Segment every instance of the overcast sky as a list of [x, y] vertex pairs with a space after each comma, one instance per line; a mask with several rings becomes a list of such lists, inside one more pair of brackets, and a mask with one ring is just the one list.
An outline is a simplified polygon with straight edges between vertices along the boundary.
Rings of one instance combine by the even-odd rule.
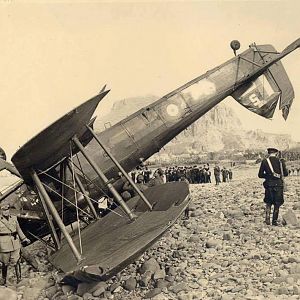
[[[12, 0], [0, 4], [0, 38], [1, 44], [0, 67], [1, 72], [0, 83], [1, 119], [0, 144], [10, 156], [21, 146], [35, 134], [68, 111], [98, 93], [103, 85], [107, 84], [111, 91], [99, 106], [98, 115], [107, 113], [114, 101], [134, 96], [142, 96], [150, 94], [161, 96], [199, 75], [231, 58], [233, 54], [229, 46], [230, 40], [237, 39], [241, 42], [241, 50], [246, 49], [250, 43], [265, 44], [272, 44], [280, 51], [300, 36], [300, 24], [299, 19], [300, 3], [296, 1], [264, 1], [174, 2], [128, 3], [124, 2], [99, 3], [47, 3], [23, 4]], [[283, 63], [294, 87], [296, 97], [288, 121], [284, 122], [279, 112], [273, 121], [265, 120], [241, 107], [231, 97], [225, 100], [240, 115], [245, 127], [249, 129], [261, 128], [266, 131], [292, 134], [295, 139], [300, 141], [300, 50], [283, 59]]]

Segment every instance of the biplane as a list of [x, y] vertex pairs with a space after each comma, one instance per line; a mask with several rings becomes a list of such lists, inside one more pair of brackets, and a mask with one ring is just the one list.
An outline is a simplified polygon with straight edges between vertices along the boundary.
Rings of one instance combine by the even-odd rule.
[[[132, 170], [160, 149], [190, 125], [229, 95], [249, 110], [267, 118], [272, 118], [277, 104], [286, 120], [294, 98], [294, 91], [292, 85], [280, 60], [300, 46], [300, 38], [280, 52], [270, 45], [250, 45], [248, 49], [239, 54], [235, 53], [240, 47], [238, 40], [230, 43], [235, 55], [223, 64], [190, 81], [156, 101], [101, 132], [95, 132], [94, 127], [95, 117], [93, 117], [96, 108], [109, 91], [104, 87], [99, 94], [69, 112], [31, 139], [12, 156], [13, 165], [1, 158], [0, 169], [6, 169], [21, 179], [0, 196], [1, 203], [9, 203], [13, 212], [18, 216], [22, 229], [32, 241], [41, 240], [46, 236], [51, 236], [50, 246], [54, 249], [50, 259], [54, 266], [63, 271], [66, 275], [81, 281], [98, 280], [105, 280], [114, 275], [139, 256], [168, 230], [186, 208], [190, 201], [188, 185], [184, 182], [167, 183], [149, 188], [142, 193], [127, 173]], [[117, 204], [104, 216], [100, 218], [97, 208], [98, 201], [103, 196], [113, 200]], [[136, 196], [125, 201], [122, 197], [122, 186], [127, 180], [136, 192]], [[76, 234], [72, 236], [66, 226], [78, 222]], [[89, 224], [82, 229], [80, 225], [83, 219]]]

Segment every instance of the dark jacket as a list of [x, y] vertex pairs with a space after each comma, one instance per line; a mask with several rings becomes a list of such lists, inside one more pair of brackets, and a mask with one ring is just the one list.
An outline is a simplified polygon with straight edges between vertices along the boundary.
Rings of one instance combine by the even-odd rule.
[[[267, 161], [267, 159], [263, 159], [261, 163], [258, 175], [259, 178], [265, 178], [266, 180], [264, 185], [273, 186], [282, 186], [283, 182], [281, 178], [277, 178], [272, 172]], [[274, 156], [269, 157], [269, 158], [273, 168], [274, 172], [280, 175], [281, 175], [281, 172], [280, 161], [282, 165], [283, 175], [284, 176], [288, 176], [288, 173], [284, 160], [280, 160], [280, 159]]]

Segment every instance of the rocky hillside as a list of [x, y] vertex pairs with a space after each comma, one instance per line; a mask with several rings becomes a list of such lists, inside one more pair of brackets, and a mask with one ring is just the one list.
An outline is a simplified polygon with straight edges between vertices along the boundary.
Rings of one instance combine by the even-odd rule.
[[[166, 146], [163, 152], [175, 154], [188, 153], [211, 152], [215, 152], [223, 150], [243, 150], [247, 149], [254, 150], [262, 150], [271, 145], [280, 149], [286, 149], [296, 144], [288, 134], [274, 134], [266, 133], [261, 130], [246, 131], [242, 128], [242, 124], [236, 113], [229, 107], [221, 103], [192, 125]], [[112, 125], [143, 107], [155, 101], [158, 98], [154, 96], [147, 96], [145, 97], [124, 99], [115, 103], [112, 108], [109, 114], [96, 121], [96, 130], [101, 131], [106, 127]]]

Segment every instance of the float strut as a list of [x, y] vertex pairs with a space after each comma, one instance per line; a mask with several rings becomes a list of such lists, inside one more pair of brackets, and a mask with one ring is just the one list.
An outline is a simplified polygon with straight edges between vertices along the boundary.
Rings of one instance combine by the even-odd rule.
[[38, 188], [38, 194], [40, 199], [42, 203], [43, 209], [46, 216], [47, 222], [49, 227], [51, 231], [51, 236], [54, 242], [56, 250], [60, 249], [60, 240], [58, 236], [57, 232], [54, 226], [51, 215], [50, 214], [45, 201], [41, 193]]
[[87, 160], [96, 173], [101, 179], [111, 192], [112, 193], [114, 197], [121, 206], [125, 212], [129, 217], [131, 221], [134, 221], [137, 217], [136, 215], [131, 212], [129, 208], [120, 195], [114, 187], [109, 181], [108, 179], [98, 166], [86, 151], [81, 143], [76, 136], [72, 138], [72, 140], [79, 149], [80, 151]]
[[73, 172], [73, 167], [70, 160], [67, 160], [67, 164], [69, 169], [71, 173], [74, 172], [74, 177], [77, 184], [81, 192], [88, 204], [93, 214], [96, 219], [100, 219], [99, 218], [95, 209], [95, 208], [92, 203], [88, 195], [86, 190], [85, 190], [84, 186], [81, 181], [78, 175], [74, 170]]
[[64, 235], [76, 259], [78, 263], [81, 262], [82, 258], [75, 245], [71, 237], [67, 231], [65, 226], [60, 217], [47, 192], [43, 185], [38, 176], [34, 170], [31, 171], [31, 176], [36, 185], [36, 186], [38, 190], [41, 194], [47, 205], [49, 209], [59, 228]]
[[87, 128], [93, 136], [100, 146], [104, 151], [110, 158], [117, 167], [133, 188], [141, 198], [148, 207], [151, 211], [152, 210], [152, 206], [149, 202], [148, 200], [138, 187], [136, 185], [130, 177], [117, 160], [106, 147], [99, 139], [91, 127], [87, 126], [86, 125]]

